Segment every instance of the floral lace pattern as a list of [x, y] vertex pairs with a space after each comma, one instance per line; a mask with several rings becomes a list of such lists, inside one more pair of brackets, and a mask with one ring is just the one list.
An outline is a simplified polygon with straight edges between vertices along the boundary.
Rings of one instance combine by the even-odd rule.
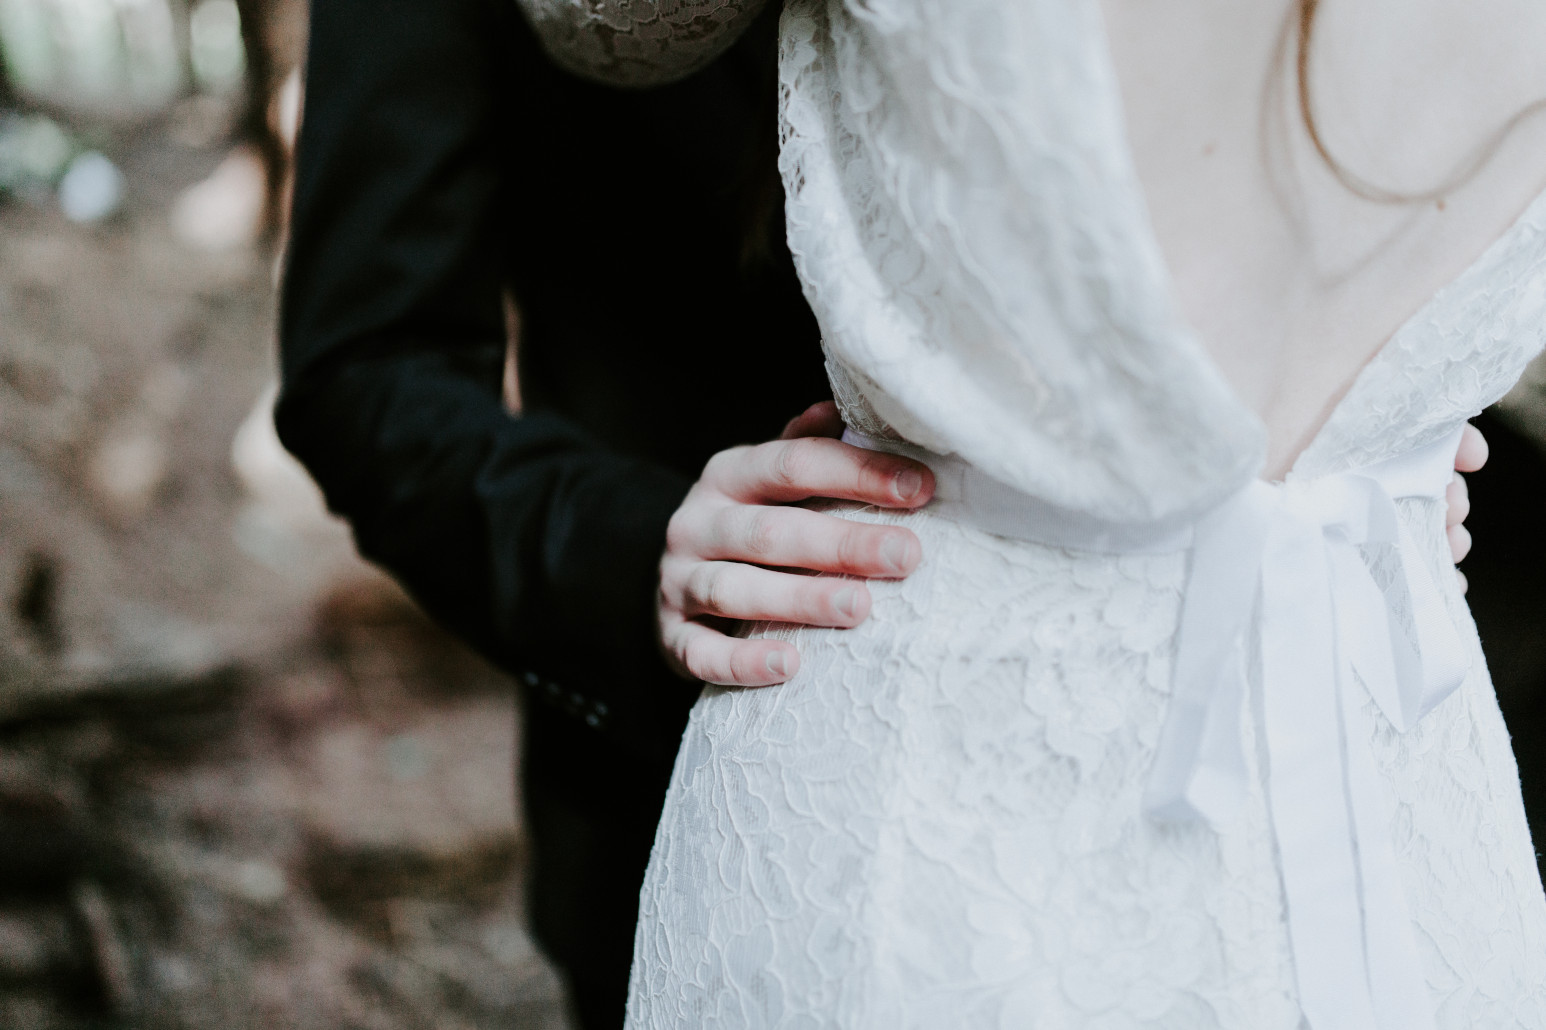
[[[1166, 707], [1185, 555], [1096, 556], [1003, 539], [925, 512], [904, 516], [864, 509], [846, 517], [907, 524], [920, 535], [929, 561], [907, 582], [874, 584], [874, 615], [856, 631], [759, 628], [797, 643], [805, 660], [798, 677], [778, 689], [704, 692], [685, 735], [641, 899], [629, 1027], [1059, 1027], [1296, 1030], [1302, 1025], [1258, 753], [1251, 748], [1253, 789], [1235, 822], [1223, 830], [1151, 822], [1139, 807]], [[1423, 948], [1424, 973], [1443, 1029], [1546, 1027], [1546, 913], [1505, 730], [1472, 632], [1475, 670], [1459, 691], [1408, 734], [1397, 734], [1370, 703], [1362, 727], [1389, 786], [1390, 830]], [[1403, 501], [1403, 514], [1437, 573], [1448, 573], [1440, 505]], [[1470, 627], [1463, 600], [1451, 589], [1448, 599], [1459, 625]]]
[[1095, 3], [1064, 0], [1006, 4], [996, 0], [798, 0], [785, 6], [780, 63], [783, 168], [790, 246], [823, 335], [839, 393], [858, 392], [877, 418], [928, 451], [961, 456], [995, 479], [1062, 507], [1134, 523], [1202, 510], [1253, 476], [1265, 452], [1265, 433], [1179, 319], [1126, 146], [1120, 98]]
[[587, 77], [624, 86], [649, 86], [682, 77], [708, 64], [729, 45], [762, 8], [766, 0], [516, 0], [553, 58], [567, 69]]
[[[630, 1027], [1043, 1027], [1298, 1030], [1302, 1025], [1254, 714], [1248, 706], [1239, 729], [1252, 765], [1249, 798], [1230, 825], [1158, 824], [1139, 807], [1167, 707], [1187, 555], [1098, 555], [996, 537], [928, 510], [904, 515], [843, 507], [848, 519], [906, 522], [922, 538], [926, 563], [906, 582], [873, 584], [873, 616], [854, 631], [758, 627], [797, 643], [802, 671], [779, 689], [704, 692], [684, 737], [642, 895], [628, 1016]], [[961, 457], [997, 480], [1066, 509], [1129, 523], [1197, 514], [1237, 489], [1261, 468], [1265, 434], [1179, 320], [1133, 169], [1096, 3], [1083, 0], [789, 0], [781, 23], [781, 143], [791, 249], [823, 331], [837, 399], [855, 428]], [[1390, 834], [1439, 1027], [1546, 1029], [1546, 908], [1507, 736], [1463, 598], [1449, 585], [1445, 600], [1474, 657], [1465, 685], [1404, 734], [1369, 703], [1346, 731], [1368, 741], [1385, 785]], [[1436, 440], [1508, 390], [1546, 336], [1546, 197], [1467, 271], [1410, 320], [1368, 366], [1289, 475], [1307, 479], [1358, 468]], [[703, 0], [520, 0], [556, 47], [592, 73], [626, 81], [697, 61], [757, 5]], [[1406, 499], [1399, 513], [1439, 582], [1452, 585], [1439, 503]]]
[[1432, 441], [1505, 396], [1546, 342], [1546, 198], [1545, 194], [1530, 205], [1513, 226], [1458, 279], [1442, 290], [1398, 331], [1362, 373], [1321, 432], [1295, 463], [1293, 475], [1311, 477], [1374, 463]]

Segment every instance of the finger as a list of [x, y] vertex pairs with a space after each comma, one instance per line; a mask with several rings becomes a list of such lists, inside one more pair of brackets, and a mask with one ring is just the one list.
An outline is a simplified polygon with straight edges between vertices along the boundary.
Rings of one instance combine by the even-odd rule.
[[869, 615], [871, 603], [869, 592], [862, 582], [841, 578], [805, 576], [773, 571], [735, 562], [699, 562], [692, 565], [681, 588], [682, 612], [689, 617], [707, 615], [740, 620], [765, 620], [824, 627], [852, 627]]
[[1455, 572], [1461, 593], [1465, 595], [1468, 591], [1468, 580], [1464, 573], [1460, 570], [1456, 568]]
[[1461, 472], [1474, 472], [1482, 468], [1489, 456], [1489, 448], [1483, 435], [1475, 426], [1468, 423], [1465, 427], [1457, 454], [1455, 468]]
[[824, 513], [778, 506], [730, 505], [720, 508], [705, 528], [706, 538], [696, 542], [698, 554], [711, 559], [871, 578], [899, 578], [907, 576], [918, 566], [923, 546], [913, 532], [900, 526], [882, 526], [852, 521]]
[[1446, 532], [1452, 556], [1454, 562], [1458, 563], [1465, 559], [1471, 549], [1472, 543], [1471, 533], [1462, 525], [1449, 526]]
[[789, 440], [804, 437], [823, 437], [836, 438], [841, 436], [845, 427], [835, 402], [831, 401], [823, 401], [811, 406], [788, 423], [778, 439]]
[[785, 642], [765, 639], [745, 640], [728, 636], [700, 623], [678, 618], [666, 630], [667, 643], [679, 661], [693, 677], [711, 684], [751, 687], [772, 685], [783, 682], [798, 672], [800, 661], [797, 649]]
[[903, 456], [863, 449], [829, 439], [801, 439], [774, 442], [722, 452], [713, 458], [704, 472], [725, 495], [746, 502], [792, 502], [817, 497], [842, 499], [894, 508], [918, 508], [932, 497], [935, 479], [926, 466]]
[[1446, 526], [1455, 526], [1464, 522], [1470, 513], [1470, 504], [1467, 485], [1463, 476], [1455, 473], [1446, 491]]

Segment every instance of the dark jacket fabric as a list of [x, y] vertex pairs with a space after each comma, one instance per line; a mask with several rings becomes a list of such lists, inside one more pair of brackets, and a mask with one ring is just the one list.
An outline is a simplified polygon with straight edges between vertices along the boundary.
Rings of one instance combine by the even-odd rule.
[[[276, 419], [282, 440], [312, 471], [333, 509], [351, 522], [361, 553], [394, 573], [431, 614], [504, 667], [530, 679], [538, 697], [636, 753], [669, 756], [695, 689], [670, 677], [653, 641], [652, 599], [666, 522], [708, 455], [730, 444], [768, 438], [804, 406], [826, 395], [816, 331], [784, 247], [777, 177], [773, 23], [766, 19], [720, 62], [684, 82], [650, 91], [623, 91], [580, 81], [555, 69], [507, 0], [316, 0], [281, 315], [283, 389]], [[509, 289], [519, 310], [520, 418], [507, 415], [498, 399], [506, 335], [501, 290]]]
[[[827, 395], [816, 328], [783, 245], [782, 200], [776, 173], [775, 11], [713, 66], [675, 85], [633, 93], [580, 81], [554, 68], [508, 0], [312, 0], [305, 102], [280, 315], [282, 389], [275, 419], [282, 441], [313, 473], [333, 510], [350, 521], [360, 552], [395, 575], [430, 614], [524, 683], [523, 808], [533, 844], [530, 906], [536, 936], [567, 977], [583, 1030], [620, 1026], [640, 884], [676, 747], [696, 688], [672, 676], [654, 645], [653, 597], [667, 521], [709, 455], [732, 444], [768, 439], [805, 406]], [[517, 310], [521, 415], [508, 415], [500, 399], [508, 294]]]

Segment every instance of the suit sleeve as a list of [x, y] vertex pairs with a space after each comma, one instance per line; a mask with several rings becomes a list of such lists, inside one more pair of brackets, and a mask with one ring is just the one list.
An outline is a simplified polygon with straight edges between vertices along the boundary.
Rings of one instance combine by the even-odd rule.
[[654, 642], [653, 598], [667, 521], [690, 485], [672, 471], [610, 452], [555, 414], [508, 415], [499, 399], [504, 343], [502, 253], [521, 242], [501, 239], [501, 205], [520, 201], [501, 192], [501, 167], [525, 157], [500, 105], [502, 5], [474, 0], [312, 0], [305, 115], [298, 150], [291, 233], [280, 314], [282, 389], [275, 420], [282, 440], [316, 477], [332, 509], [351, 523], [360, 552], [398, 577], [430, 614], [506, 668], [562, 693], [566, 704], [592, 725], [608, 719], [628, 738], [662, 706], [675, 718], [695, 690], [670, 678]]

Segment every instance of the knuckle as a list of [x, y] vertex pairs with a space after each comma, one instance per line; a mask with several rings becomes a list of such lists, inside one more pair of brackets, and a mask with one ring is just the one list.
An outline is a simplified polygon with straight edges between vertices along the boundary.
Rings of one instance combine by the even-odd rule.
[[666, 560], [660, 566], [658, 589], [659, 603], [663, 610], [675, 610], [680, 608], [684, 592], [684, 576], [681, 562]]
[[777, 552], [781, 537], [775, 511], [768, 509], [754, 510], [746, 516], [741, 535], [741, 541], [748, 557], [759, 558], [769, 557]]
[[767, 671], [764, 663], [759, 663], [759, 651], [753, 647], [742, 646], [736, 648], [731, 654], [729, 663], [731, 676], [737, 684], [746, 685], [763, 682]]
[[708, 682], [715, 680], [713, 670], [700, 654], [698, 648], [685, 648], [684, 654], [679, 656], [682, 664], [693, 678]]
[[715, 511], [708, 521], [705, 535], [710, 544], [710, 553], [716, 555], [739, 536], [741, 521], [748, 506], [737, 504], [723, 506]]
[[729, 677], [739, 684], [748, 680], [749, 664], [744, 648], [738, 647], [732, 650], [727, 658], [726, 664]]
[[689, 548], [692, 534], [680, 510], [668, 521], [665, 540], [666, 549], [667, 553], [679, 553]]
[[724, 479], [735, 468], [745, 461], [746, 456], [751, 447], [744, 445], [724, 449], [712, 455], [705, 464], [703, 476], [700, 481], [715, 483]]
[[706, 612], [718, 614], [723, 611], [725, 588], [723, 577], [710, 565], [700, 564], [688, 575], [685, 593], [694, 608]]
[[716, 672], [709, 649], [694, 642], [690, 635], [684, 632], [680, 638], [680, 645], [676, 651], [676, 656], [681, 665], [693, 678], [708, 682], [717, 679]]
[[673, 635], [669, 644], [669, 648], [680, 664], [695, 676], [699, 675], [698, 670], [698, 658], [697, 649], [691, 646], [688, 636], [683, 632], [678, 631]]
[[858, 471], [859, 487], [880, 494], [889, 494], [889, 482], [897, 471], [897, 459], [882, 452], [864, 450], [859, 458]]
[[836, 558], [840, 568], [846, 571], [861, 568], [868, 564], [866, 559], [873, 553], [878, 551], [878, 544], [871, 538], [876, 535], [865, 526], [859, 525], [850, 525], [841, 532], [836, 542]]
[[771, 481], [777, 486], [791, 488], [798, 487], [809, 474], [810, 462], [807, 455], [808, 448], [802, 446], [797, 442], [789, 442], [776, 447], [772, 453], [769, 469]]
[[690, 493], [688, 497], [673, 513], [668, 521], [666, 529], [666, 549], [668, 553], [691, 553], [695, 551], [701, 538], [704, 510], [702, 501]]
[[795, 602], [801, 622], [820, 623], [830, 620], [834, 612], [840, 616], [844, 614], [837, 604], [837, 598], [840, 592], [846, 589], [852, 590], [852, 582], [844, 580], [834, 580], [823, 578], [803, 585], [797, 590]]

